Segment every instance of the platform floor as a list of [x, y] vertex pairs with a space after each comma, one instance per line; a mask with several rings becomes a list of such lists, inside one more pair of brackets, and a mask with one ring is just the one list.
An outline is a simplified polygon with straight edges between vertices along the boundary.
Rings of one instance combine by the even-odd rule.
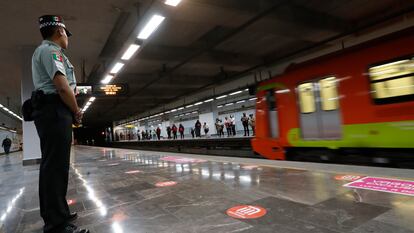
[[[337, 180], [343, 175], [366, 175], [414, 180], [414, 170], [411, 170], [288, 162], [180, 154], [149, 152], [120, 149], [89, 147], [75, 147], [73, 151], [68, 198], [72, 211], [78, 211], [80, 218], [76, 221], [77, 225], [87, 227], [93, 232], [101, 233], [172, 232], [182, 233], [193, 232], [290, 232], [294, 233], [319, 232], [351, 232], [355, 233], [370, 232], [399, 233], [414, 232], [414, 196], [342, 187], [351, 181]], [[42, 221], [39, 215], [37, 191], [38, 173], [38, 166], [21, 166], [21, 153], [14, 153], [8, 157], [0, 156], [0, 225], [5, 233], [24, 232], [41, 232]], [[260, 206], [267, 212], [264, 216], [254, 219], [238, 219], [227, 215], [227, 209], [240, 205]], [[164, 187], [156, 187], [157, 182], [174, 181], [176, 185]], [[231, 212], [248, 216], [257, 210], [250, 207], [246, 212]]]

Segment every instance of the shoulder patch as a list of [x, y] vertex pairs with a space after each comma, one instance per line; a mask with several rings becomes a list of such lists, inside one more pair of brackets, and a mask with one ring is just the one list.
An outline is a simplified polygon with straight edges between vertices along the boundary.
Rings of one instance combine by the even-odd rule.
[[61, 62], [63, 62], [63, 58], [59, 53], [55, 52], [51, 54], [53, 55], [52, 56], [54, 60]]

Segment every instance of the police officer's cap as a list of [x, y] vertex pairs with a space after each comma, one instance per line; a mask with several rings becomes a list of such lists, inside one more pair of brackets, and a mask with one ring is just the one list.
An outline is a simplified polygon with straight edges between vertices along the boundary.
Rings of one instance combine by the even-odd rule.
[[72, 34], [68, 29], [67, 30], [63, 19], [61, 16], [51, 15], [44, 15], [40, 17], [39, 18], [39, 25], [40, 29], [49, 27], [54, 26], [59, 26], [64, 28], [68, 37], [72, 35]]

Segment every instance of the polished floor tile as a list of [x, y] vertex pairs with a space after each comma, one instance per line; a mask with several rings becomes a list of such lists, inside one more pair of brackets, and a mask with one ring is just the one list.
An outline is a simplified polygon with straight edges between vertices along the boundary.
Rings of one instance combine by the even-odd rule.
[[[169, 153], [146, 152], [120, 149], [89, 147], [74, 147], [67, 198], [72, 211], [78, 211], [79, 217], [75, 223], [97, 233], [147, 233], [174, 232], [181, 233], [212, 232], [250, 232], [323, 233], [346, 232], [360, 233], [365, 232], [414, 232], [414, 197], [403, 195], [342, 187], [347, 182], [335, 179], [335, 173], [309, 171], [304, 169], [280, 168], [241, 163], [229, 157], [227, 161], [212, 160], [189, 162], [172, 162], [163, 160]], [[38, 166], [22, 167], [21, 162], [21, 154], [15, 153], [7, 157], [0, 157], [0, 225], [5, 233], [42, 232], [43, 222], [39, 214], [38, 193]], [[227, 209], [239, 205], [257, 205], [266, 209], [266, 215], [255, 219], [237, 219], [227, 215]], [[183, 154], [179, 156], [191, 158], [191, 155]], [[176, 183], [161, 183], [171, 181]]]

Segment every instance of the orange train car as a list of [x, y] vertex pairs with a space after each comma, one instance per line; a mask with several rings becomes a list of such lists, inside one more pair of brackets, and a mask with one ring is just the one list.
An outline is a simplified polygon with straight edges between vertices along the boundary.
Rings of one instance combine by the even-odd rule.
[[414, 27], [381, 38], [300, 64], [289, 67], [284, 73], [262, 83], [257, 86], [256, 121], [256, 136], [251, 142], [254, 151], [266, 158], [284, 160], [288, 157], [312, 157], [316, 156], [323, 160], [333, 159], [342, 155], [360, 154], [369, 156], [376, 159], [389, 159], [400, 157], [414, 161]]

